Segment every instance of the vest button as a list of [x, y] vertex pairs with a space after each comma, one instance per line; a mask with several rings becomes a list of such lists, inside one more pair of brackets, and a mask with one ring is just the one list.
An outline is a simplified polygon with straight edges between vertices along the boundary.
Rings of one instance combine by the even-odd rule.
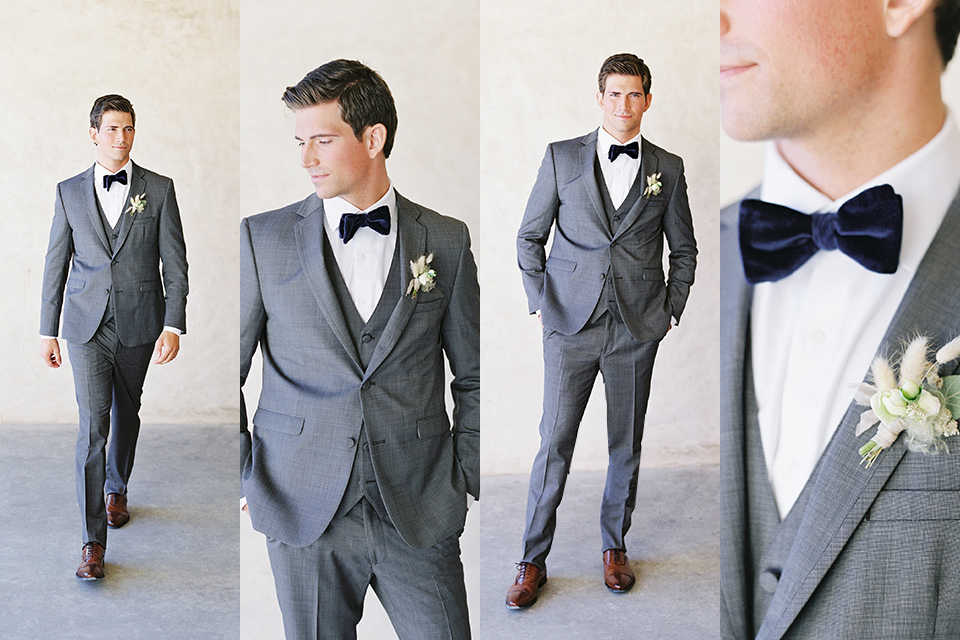
[[779, 582], [780, 570], [771, 568], [762, 572], [759, 577], [759, 582], [762, 589], [768, 593], [774, 593], [776, 590]]
[[370, 342], [373, 338], [373, 336], [367, 333], [362, 335], [362, 339], [361, 337], [362, 342], [366, 343]]
[[368, 451], [369, 450], [369, 446], [367, 442], [363, 443], [362, 448], [364, 451]]

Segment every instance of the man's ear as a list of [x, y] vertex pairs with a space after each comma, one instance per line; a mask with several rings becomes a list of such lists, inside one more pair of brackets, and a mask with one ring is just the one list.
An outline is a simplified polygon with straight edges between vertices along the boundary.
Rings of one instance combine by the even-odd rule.
[[382, 151], [386, 143], [387, 133], [386, 127], [381, 123], [367, 127], [364, 133], [364, 141], [370, 158], [372, 158]]
[[89, 130], [89, 134], [92, 141], [96, 144], [98, 144], [98, 130], [94, 127], [90, 127]]
[[927, 13], [932, 13], [938, 0], [884, 0], [885, 8], [885, 22], [887, 34], [891, 37], [896, 38], [903, 36], [916, 22], [920, 18]]

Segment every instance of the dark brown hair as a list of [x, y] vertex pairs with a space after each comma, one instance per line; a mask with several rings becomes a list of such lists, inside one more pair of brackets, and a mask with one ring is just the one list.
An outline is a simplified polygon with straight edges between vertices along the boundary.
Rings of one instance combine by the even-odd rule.
[[362, 139], [363, 131], [370, 126], [383, 123], [387, 133], [383, 149], [384, 157], [388, 158], [392, 149], [398, 121], [394, 100], [386, 83], [378, 73], [358, 61], [339, 59], [327, 63], [310, 72], [296, 85], [285, 90], [282, 99], [288, 108], [294, 110], [338, 100], [340, 116], [351, 128], [358, 140]]
[[103, 113], [107, 111], [115, 111], [128, 113], [131, 115], [132, 123], [135, 127], [136, 116], [132, 105], [129, 100], [118, 94], [109, 94], [96, 99], [90, 113], [90, 126], [98, 130], [101, 126]]
[[605, 90], [606, 78], [610, 75], [616, 74], [641, 77], [645, 95], [650, 93], [652, 79], [649, 69], [642, 59], [633, 54], [622, 53], [610, 56], [604, 62], [601, 67], [598, 78], [599, 90], [602, 94]]
[[960, 31], [960, 0], [941, 0], [935, 9], [935, 31], [944, 66], [952, 59], [955, 52]]

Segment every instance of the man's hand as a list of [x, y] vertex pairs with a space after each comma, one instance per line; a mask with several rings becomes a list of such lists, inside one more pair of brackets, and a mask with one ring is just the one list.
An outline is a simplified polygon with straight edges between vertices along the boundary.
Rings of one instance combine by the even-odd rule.
[[179, 349], [179, 335], [169, 331], [163, 331], [157, 341], [155, 351], [155, 364], [165, 364], [170, 362], [177, 356]]
[[543, 325], [541, 314], [541, 311], [538, 309], [536, 312], [537, 317], [540, 322], [541, 327], [542, 329]]
[[61, 354], [57, 338], [41, 338], [41, 355], [44, 363], [51, 368], [59, 368], [62, 363]]

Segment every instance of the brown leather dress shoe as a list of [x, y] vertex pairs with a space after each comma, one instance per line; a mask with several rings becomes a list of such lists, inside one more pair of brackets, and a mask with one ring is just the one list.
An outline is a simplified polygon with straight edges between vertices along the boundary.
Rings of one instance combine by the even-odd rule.
[[106, 500], [107, 524], [113, 528], [119, 528], [125, 525], [130, 519], [128, 511], [126, 507], [127, 501], [127, 495], [115, 493], [109, 493]]
[[635, 583], [635, 576], [624, 551], [617, 549], [609, 549], [603, 552], [604, 570], [604, 581], [607, 588], [612, 591], [618, 593], [624, 593], [630, 590]]
[[98, 580], [104, 578], [104, 557], [105, 551], [104, 546], [96, 542], [90, 542], [85, 544], [82, 550], [82, 561], [76, 573], [77, 577], [83, 580]]
[[547, 580], [546, 573], [532, 563], [522, 562], [517, 564], [518, 573], [514, 583], [508, 590], [506, 597], [506, 606], [512, 609], [518, 609], [527, 607], [537, 602], [538, 590]]

